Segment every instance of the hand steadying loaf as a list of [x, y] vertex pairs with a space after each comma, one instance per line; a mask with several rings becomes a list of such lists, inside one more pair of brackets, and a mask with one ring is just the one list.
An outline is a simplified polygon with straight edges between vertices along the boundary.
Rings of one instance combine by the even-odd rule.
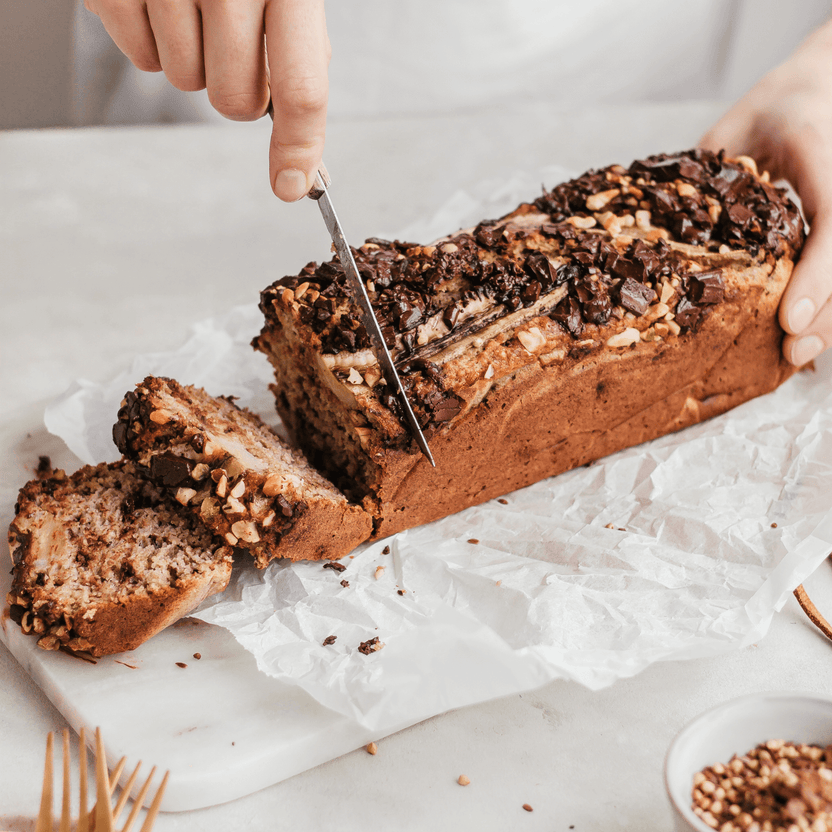
[[803, 365], [832, 345], [832, 167], [832, 25], [832, 21], [819, 29], [782, 65], [767, 75], [724, 116], [702, 139], [703, 146], [714, 150], [725, 148], [729, 154], [748, 153], [775, 178], [784, 177], [793, 184], [801, 197], [806, 215], [813, 228], [780, 306], [780, 322], [788, 334], [783, 347], [785, 358], [797, 366]]
[[[284, 201], [298, 200], [310, 189], [323, 152], [327, 98], [327, 69], [330, 53], [322, 0], [84, 0], [87, 8], [99, 16], [115, 42], [139, 69], [164, 72], [175, 88], [192, 91], [207, 88], [210, 102], [221, 114], [236, 120], [256, 120], [265, 114], [271, 93], [275, 117], [269, 157], [270, 180], [275, 194]], [[832, 117], [832, 27], [831, 22], [818, 29], [786, 62], [766, 76], [701, 139], [704, 147], [752, 156], [775, 177], [786, 177], [797, 187], [813, 229], [799, 265], [781, 304], [780, 321], [788, 334], [783, 343], [784, 356], [794, 365], [803, 365], [832, 345]]]

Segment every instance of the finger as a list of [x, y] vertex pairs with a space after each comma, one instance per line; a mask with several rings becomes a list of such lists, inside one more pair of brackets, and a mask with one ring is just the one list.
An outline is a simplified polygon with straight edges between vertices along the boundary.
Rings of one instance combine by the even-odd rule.
[[271, 93], [274, 112], [274, 121], [270, 153], [270, 176], [274, 193], [283, 201], [295, 201], [307, 193], [314, 183], [315, 174], [320, 165], [324, 147], [328, 88], [327, 67], [329, 60], [329, 43], [326, 31], [323, 0], [270, 0], [266, 9], [266, 33]]
[[147, 5], [148, 18], [155, 38], [160, 62], [166, 76], [173, 86], [184, 91], [195, 91], [205, 88], [205, 77], [202, 53], [202, 28], [201, 17], [198, 9], [192, 0], [181, 0], [175, 3], [168, 0], [148, 0]]
[[241, 121], [255, 120], [266, 113], [269, 94], [265, 60], [264, 39], [263, 2], [231, 2], [227, 0], [203, 0], [202, 9], [205, 73], [209, 99], [215, 109], [228, 118]]
[[832, 300], [828, 300], [820, 310], [807, 329], [797, 335], [788, 335], [784, 338], [783, 349], [783, 354], [789, 362], [798, 367], [803, 366], [815, 358], [832, 345]]
[[123, 0], [116, 2], [109, 0], [95, 0], [91, 8], [100, 18], [109, 35], [119, 48], [139, 70], [157, 72], [162, 69], [155, 40], [144, 4], [138, 0]]

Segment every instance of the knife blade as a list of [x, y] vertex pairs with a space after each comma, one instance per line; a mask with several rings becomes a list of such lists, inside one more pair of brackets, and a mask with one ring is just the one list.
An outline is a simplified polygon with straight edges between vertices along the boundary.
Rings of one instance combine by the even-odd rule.
[[395, 394], [404, 414], [411, 435], [424, 455], [434, 468], [436, 465], [428, 444], [410, 404], [386, 344], [363, 282], [359, 274], [352, 252], [344, 234], [329, 193], [330, 180], [327, 172], [318, 170], [315, 185], [308, 196], [317, 202], [340, 261], [345, 271], [348, 283], [353, 293], [354, 299], [361, 311], [362, 322], [368, 334], [372, 348], [388, 386]]

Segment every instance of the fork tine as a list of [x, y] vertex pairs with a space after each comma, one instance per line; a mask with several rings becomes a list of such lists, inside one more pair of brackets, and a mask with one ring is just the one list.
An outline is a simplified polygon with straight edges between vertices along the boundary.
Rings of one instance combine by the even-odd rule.
[[52, 832], [53, 827], [52, 820], [52, 803], [53, 799], [52, 788], [53, 764], [53, 733], [49, 732], [47, 739], [47, 748], [40, 808], [35, 827], [35, 832]]
[[129, 797], [132, 788], [135, 782], [142, 764], [140, 760], [123, 787], [117, 803], [113, 811], [113, 818], [114, 824], [118, 819]]
[[87, 792], [88, 788], [87, 777], [87, 750], [85, 742], [85, 730], [82, 725], [79, 732], [79, 765], [80, 769], [79, 780], [80, 781], [79, 788], [80, 793], [79, 800], [79, 815], [76, 832], [90, 832], [90, 821], [88, 816], [87, 801]]
[[118, 784], [118, 780], [123, 772], [126, 762], [126, 757], [122, 757], [117, 764], [109, 776], [109, 784], [110, 798], [113, 795]]
[[166, 771], [162, 781], [158, 789], [141, 828], [140, 832], [151, 832], [156, 817], [158, 813], [163, 796], [169, 777], [169, 771]]
[[151, 770], [139, 793], [136, 797], [131, 811], [121, 832], [129, 832], [142, 806], [145, 797], [148, 791], [157, 767], [154, 766]]
[[70, 832], [71, 828], [70, 787], [70, 763], [69, 730], [64, 728], [62, 737], [63, 741], [63, 781], [62, 808], [59, 826], [59, 832]]
[[105, 753], [100, 728], [96, 728], [96, 785], [97, 799], [95, 809], [95, 832], [113, 832], [113, 825], [110, 807], [110, 792]]

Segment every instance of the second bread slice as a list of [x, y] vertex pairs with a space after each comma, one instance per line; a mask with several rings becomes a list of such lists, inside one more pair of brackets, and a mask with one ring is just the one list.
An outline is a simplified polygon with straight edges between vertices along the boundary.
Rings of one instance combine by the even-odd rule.
[[151, 479], [169, 489], [178, 502], [191, 508], [206, 526], [230, 544], [248, 549], [261, 569], [273, 558], [304, 559], [337, 559], [347, 554], [372, 533], [372, 519], [366, 511], [350, 503], [332, 484], [311, 467], [300, 453], [292, 450], [254, 414], [235, 405], [231, 398], [213, 397], [200, 388], [182, 385], [172, 379], [148, 377], [125, 397], [113, 435], [120, 452], [148, 468]]

